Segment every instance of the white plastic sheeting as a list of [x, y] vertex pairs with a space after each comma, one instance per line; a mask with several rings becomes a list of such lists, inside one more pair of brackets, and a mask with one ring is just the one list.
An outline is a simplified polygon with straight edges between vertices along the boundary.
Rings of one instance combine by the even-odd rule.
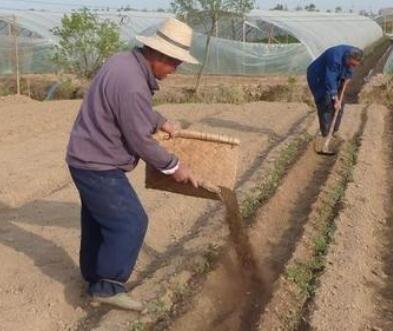
[[318, 57], [323, 51], [332, 46], [345, 43], [353, 45], [361, 48], [365, 48], [380, 39], [383, 35], [382, 29], [378, 24], [367, 17], [354, 14], [338, 14], [315, 12], [297, 12], [275, 11], [268, 11], [254, 10], [247, 16], [247, 20], [254, 23], [261, 21], [267, 22], [289, 32], [305, 45], [313, 58]]
[[[298, 73], [303, 72], [312, 59], [317, 56], [327, 48], [342, 43], [348, 43], [363, 48], [368, 46], [382, 37], [382, 30], [377, 24], [368, 18], [356, 15], [300, 12], [266, 11], [254, 10], [246, 18], [249, 24], [257, 26], [261, 30], [267, 30], [272, 24], [297, 38], [302, 43], [290, 44], [274, 44], [242, 42], [217, 38], [212, 38], [205, 73], [217, 74], [256, 75], [266, 73]], [[0, 9], [0, 73], [11, 73], [15, 66], [12, 61], [14, 45], [12, 39], [9, 35], [7, 23], [15, 17], [18, 25], [22, 28], [22, 35], [20, 39], [20, 57], [22, 73], [53, 71], [53, 66], [49, 60], [50, 53], [57, 40], [51, 31], [55, 27], [61, 25], [61, 18], [68, 12], [13, 11]], [[127, 11], [128, 12], [97, 12], [100, 18], [111, 20], [120, 26], [121, 39], [135, 45], [135, 36], [147, 30], [152, 31], [164, 20], [174, 15], [166, 13], [160, 13]], [[192, 49], [192, 53], [201, 61], [204, 57], [206, 45], [206, 35], [195, 34]], [[181, 67], [184, 72], [194, 73], [198, 70], [198, 66], [186, 66]], [[270, 31], [265, 31], [268, 36]]]
[[[50, 30], [57, 26], [61, 26], [61, 20], [65, 14], [71, 14], [71, 12], [27, 11], [18, 10], [16, 11], [6, 10], [0, 10], [0, 20], [11, 20], [15, 17], [19, 26], [23, 28], [34, 32], [49, 42], [56, 42], [56, 37], [52, 34]], [[174, 15], [166, 13], [148, 12], [127, 11], [123, 12], [97, 12], [100, 18], [109, 20], [120, 26], [122, 40], [129, 40], [137, 34], [151, 26], [158, 25], [164, 20]]]
[[[299, 43], [291, 44], [278, 44], [252, 43], [242, 42], [212, 37], [210, 41], [209, 50], [204, 72], [209, 74], [232, 75], [260, 75], [266, 73], [302, 73], [310, 62], [311, 58], [305, 46]], [[202, 63], [205, 55], [207, 36], [196, 32], [194, 36], [191, 49], [193, 55]], [[195, 73], [199, 70], [199, 66], [183, 64], [180, 68], [180, 72], [190, 74]], [[157, 27], [150, 27], [142, 32], [142, 34], [148, 35], [153, 34]]]
[[[70, 12], [28, 11], [19, 10], [15, 11], [5, 10], [0, 10], [0, 74], [12, 73], [13, 69], [12, 60], [14, 48], [14, 42], [12, 37], [9, 33], [9, 27], [6, 23], [11, 22], [15, 19], [18, 26], [21, 30], [21, 37], [19, 37], [19, 46], [20, 64], [22, 73], [35, 72], [44, 72], [53, 71], [54, 67], [49, 58], [53, 47], [58, 41], [56, 37], [51, 31], [55, 27], [60, 26], [64, 14], [70, 14]], [[97, 13], [102, 20], [109, 20], [120, 26], [120, 31], [121, 39], [128, 42], [134, 41], [135, 35], [152, 26], [157, 26], [164, 20], [174, 15], [166, 13], [158, 13], [127, 11], [125, 12], [99, 12]]]
[[[228, 75], [259, 75], [269, 73], [281, 73], [298, 74], [303, 73], [305, 69], [310, 62], [311, 58], [306, 48], [303, 44], [272, 44], [270, 45], [262, 43], [246, 43], [222, 39], [213, 37], [210, 44], [207, 62], [205, 68], [205, 72], [212, 74]], [[207, 35], [197, 34], [194, 40], [192, 49], [195, 56], [199, 59], [203, 59], [204, 57]], [[197, 67], [184, 64], [181, 68], [182, 72], [189, 73], [194, 73]]]

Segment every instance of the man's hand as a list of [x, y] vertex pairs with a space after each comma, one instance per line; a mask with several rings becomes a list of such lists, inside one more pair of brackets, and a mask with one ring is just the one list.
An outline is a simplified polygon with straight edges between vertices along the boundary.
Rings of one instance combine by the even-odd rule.
[[171, 175], [174, 180], [179, 183], [183, 183], [185, 184], [189, 182], [191, 182], [194, 187], [198, 189], [199, 184], [198, 180], [195, 178], [188, 166], [180, 162], [178, 170], [172, 175]]
[[334, 108], [337, 112], [338, 111], [341, 109], [342, 105], [341, 99], [340, 101], [338, 98], [335, 98], [333, 102], [334, 102]]
[[167, 121], [167, 123], [166, 121], [162, 127], [161, 126], [161, 131], [168, 133], [170, 138], [174, 138], [175, 137], [177, 132], [180, 130], [180, 126], [177, 122], [173, 122]]

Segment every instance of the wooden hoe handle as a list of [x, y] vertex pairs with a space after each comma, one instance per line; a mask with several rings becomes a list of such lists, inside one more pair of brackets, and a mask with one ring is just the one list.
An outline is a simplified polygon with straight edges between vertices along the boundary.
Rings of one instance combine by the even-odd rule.
[[176, 133], [175, 137], [198, 140], [222, 143], [238, 146], [240, 143], [239, 139], [225, 136], [226, 135], [216, 134], [206, 133], [194, 131], [184, 130], [180, 130], [180, 131]]

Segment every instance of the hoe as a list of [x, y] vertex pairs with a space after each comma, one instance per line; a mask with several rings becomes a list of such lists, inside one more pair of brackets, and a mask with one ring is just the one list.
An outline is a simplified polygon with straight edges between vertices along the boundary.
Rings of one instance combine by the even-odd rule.
[[[341, 109], [335, 109], [332, 121], [330, 125], [329, 131], [327, 136], [322, 147], [322, 149], [319, 153], [319, 154], [326, 155], [334, 155], [337, 153], [336, 152], [330, 149], [330, 142], [333, 136], [334, 130], [337, 120], [339, 113]], [[341, 90], [340, 96], [339, 98], [341, 106], [343, 101], [343, 100], [348, 81], [345, 81]]]

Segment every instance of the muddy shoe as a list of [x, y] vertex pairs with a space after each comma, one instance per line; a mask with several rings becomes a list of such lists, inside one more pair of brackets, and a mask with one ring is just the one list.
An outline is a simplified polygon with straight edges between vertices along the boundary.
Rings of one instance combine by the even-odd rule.
[[141, 312], [144, 308], [142, 304], [142, 303], [139, 302], [134, 300], [129, 296], [125, 293], [120, 293], [113, 296], [107, 297], [105, 297], [93, 296], [92, 301], [92, 305], [96, 306], [102, 304], [107, 304], [121, 309], [137, 311]]
[[337, 151], [330, 146], [328, 147], [323, 147], [319, 154], [324, 155], [336, 155], [337, 153]]
[[323, 147], [324, 143], [324, 139], [320, 134], [318, 135], [314, 138], [314, 150], [316, 153], [320, 153]]

